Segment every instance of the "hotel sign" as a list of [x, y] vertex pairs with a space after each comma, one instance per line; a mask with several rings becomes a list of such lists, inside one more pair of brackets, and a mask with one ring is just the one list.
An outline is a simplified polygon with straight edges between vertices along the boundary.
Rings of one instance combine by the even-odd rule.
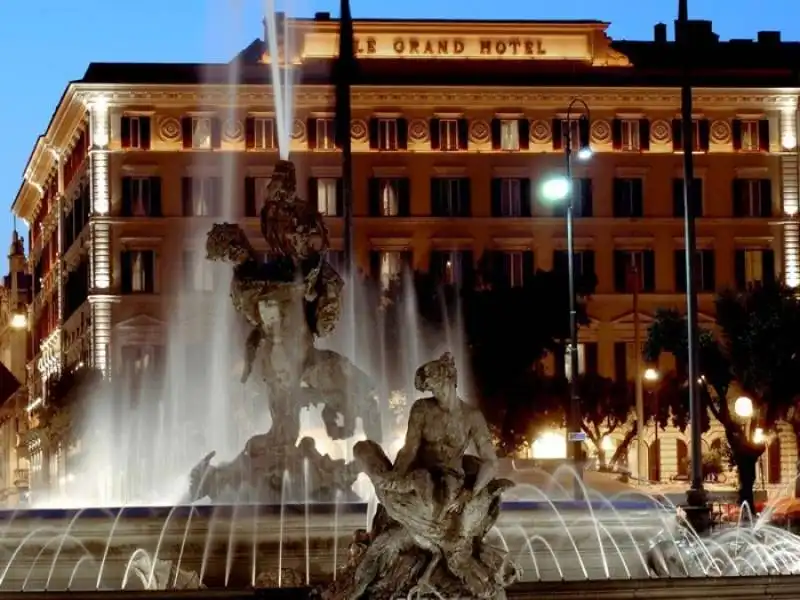
[[437, 37], [397, 36], [392, 38], [382, 38], [374, 37], [356, 38], [356, 50], [359, 55], [386, 57], [390, 56], [405, 57], [527, 57], [542, 57], [548, 54], [545, 42], [541, 37]]

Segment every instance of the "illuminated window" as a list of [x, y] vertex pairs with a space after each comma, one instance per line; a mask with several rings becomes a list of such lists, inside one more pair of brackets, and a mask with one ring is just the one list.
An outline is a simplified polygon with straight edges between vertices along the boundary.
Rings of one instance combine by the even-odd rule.
[[253, 142], [256, 149], [265, 150], [272, 150], [276, 149], [275, 136], [275, 123], [273, 118], [269, 117], [255, 117], [253, 120], [253, 126], [254, 138]]
[[440, 135], [440, 148], [444, 151], [454, 151], [459, 150], [459, 121], [456, 119], [443, 119], [439, 121]]
[[380, 195], [379, 202], [379, 206], [380, 216], [390, 217], [399, 215], [399, 182], [395, 179], [382, 179], [379, 183], [379, 191]]
[[131, 216], [149, 216], [151, 213], [151, 182], [150, 178], [142, 178], [136, 177], [131, 179]]
[[519, 127], [519, 123], [517, 119], [503, 119], [501, 122], [501, 127], [500, 131], [501, 135], [500, 141], [502, 150], [520, 150]]
[[510, 287], [520, 287], [524, 285], [524, 274], [525, 270], [524, 265], [524, 253], [520, 251], [521, 252], [506, 252], [504, 255], [505, 276]]
[[622, 119], [620, 124], [621, 126], [621, 141], [622, 145], [621, 149], [625, 151], [640, 151], [640, 119]]
[[211, 117], [192, 117], [191, 125], [192, 123], [192, 138], [191, 140], [193, 149], [211, 149], [212, 145], [212, 132]]
[[327, 216], [337, 216], [337, 208], [338, 204], [337, 197], [337, 179], [333, 178], [321, 178], [317, 180], [317, 199], [318, 209], [321, 214]]
[[759, 250], [744, 250], [744, 257], [745, 282], [750, 285], [764, 281], [763, 256], [763, 251]]
[[403, 268], [403, 257], [402, 252], [394, 251], [380, 251], [379, 278], [382, 289], [386, 290], [390, 288], [392, 284], [400, 278]]
[[759, 120], [741, 120], [741, 149], [744, 151], [760, 151], [759, 126]]
[[377, 120], [378, 134], [378, 148], [381, 150], [387, 150], [392, 151], [398, 149], [398, 121], [394, 118], [381, 118]]
[[185, 286], [187, 290], [208, 292], [213, 290], [214, 281], [213, 276], [213, 267], [210, 261], [206, 260], [202, 253], [197, 251], [188, 251], [184, 253], [184, 268]]
[[131, 251], [124, 251], [121, 256], [121, 276], [122, 274], [121, 291], [124, 293], [154, 293], [155, 257], [155, 252], [151, 250], [133, 250]]
[[320, 150], [336, 150], [335, 120], [333, 118], [316, 118], [316, 148]]
[[216, 177], [191, 177], [190, 182], [189, 194], [184, 207], [184, 214], [187, 216], [194, 216], [198, 217], [207, 216], [215, 216], [219, 214], [218, 208], [221, 202], [221, 179]]

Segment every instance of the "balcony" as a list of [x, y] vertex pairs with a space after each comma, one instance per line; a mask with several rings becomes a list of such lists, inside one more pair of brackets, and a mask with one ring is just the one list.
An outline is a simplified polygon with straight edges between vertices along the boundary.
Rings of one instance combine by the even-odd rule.
[[29, 474], [29, 469], [14, 469], [14, 485], [17, 489], [21, 490], [25, 490], [29, 489], [29, 481], [30, 483]]

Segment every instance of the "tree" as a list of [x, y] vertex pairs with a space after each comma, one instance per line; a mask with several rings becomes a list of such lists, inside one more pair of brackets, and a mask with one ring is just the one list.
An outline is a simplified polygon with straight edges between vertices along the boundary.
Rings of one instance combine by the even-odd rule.
[[[758, 424], [771, 429], [778, 419], [797, 420], [798, 383], [793, 380], [800, 365], [800, 304], [791, 290], [779, 282], [752, 287], [744, 292], [724, 292], [716, 300], [717, 337], [709, 330], [701, 330], [699, 337], [699, 396], [704, 408], [723, 425], [733, 461], [739, 471], [739, 501], [754, 507], [753, 492], [757, 462], [765, 448], [764, 443], [755, 443], [752, 438], [753, 428]], [[681, 372], [688, 361], [686, 319], [674, 310], [657, 311], [655, 320], [648, 333], [645, 354], [646, 360], [656, 360], [663, 351], [673, 354]], [[757, 418], [750, 420], [750, 430], [734, 415], [728, 395], [733, 381], [752, 398]], [[681, 389], [688, 392], [688, 382], [683, 380]]]

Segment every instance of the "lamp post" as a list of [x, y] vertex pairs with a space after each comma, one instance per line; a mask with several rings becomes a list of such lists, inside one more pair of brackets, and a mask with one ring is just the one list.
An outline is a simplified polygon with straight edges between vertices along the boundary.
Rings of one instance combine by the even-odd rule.
[[[573, 110], [576, 106], [583, 110], [577, 121], [578, 126], [577, 157], [583, 161], [591, 157], [592, 153], [589, 141], [589, 119], [590, 113], [588, 105], [581, 98], [575, 98], [570, 103], [567, 110], [566, 128], [564, 149], [565, 153], [565, 177], [553, 179], [544, 183], [543, 194], [548, 201], [566, 201], [566, 228], [567, 238], [569, 302], [569, 378], [570, 400], [568, 426], [568, 437], [571, 460], [578, 476], [582, 478], [582, 443], [578, 386], [578, 337], [577, 306], [574, 263], [574, 189], [571, 170], [573, 149], [573, 133], [572, 129], [573, 117]], [[576, 499], [582, 499], [580, 486], [576, 484], [575, 493]]]
[[[648, 403], [651, 407], [654, 424], [654, 441], [653, 446], [657, 448], [658, 442], [658, 418], [657, 401], [651, 388], [660, 378], [660, 374], [658, 370], [652, 367], [647, 367], [640, 377], [640, 389], [644, 384], [648, 387], [647, 391], [648, 397]], [[644, 443], [642, 438], [644, 426], [644, 392], [642, 392], [641, 413], [637, 404], [637, 421], [641, 415], [641, 421], [638, 426], [638, 432], [637, 466], [640, 471], [639, 475], [644, 480], [649, 480], [649, 451], [648, 454], [648, 461], [646, 464], [643, 459], [644, 455], [643, 449]], [[660, 449], [658, 459], [660, 464]], [[641, 471], [644, 471], [643, 477]]]
[[342, 150], [342, 190], [344, 259], [347, 276], [353, 272], [353, 207], [352, 203], [353, 183], [353, 165], [351, 135], [350, 129], [352, 112], [351, 101], [351, 87], [356, 68], [355, 50], [353, 24], [349, 0], [340, 0], [339, 46], [337, 59], [335, 64], [336, 76], [335, 96], [336, 100], [336, 136]]

